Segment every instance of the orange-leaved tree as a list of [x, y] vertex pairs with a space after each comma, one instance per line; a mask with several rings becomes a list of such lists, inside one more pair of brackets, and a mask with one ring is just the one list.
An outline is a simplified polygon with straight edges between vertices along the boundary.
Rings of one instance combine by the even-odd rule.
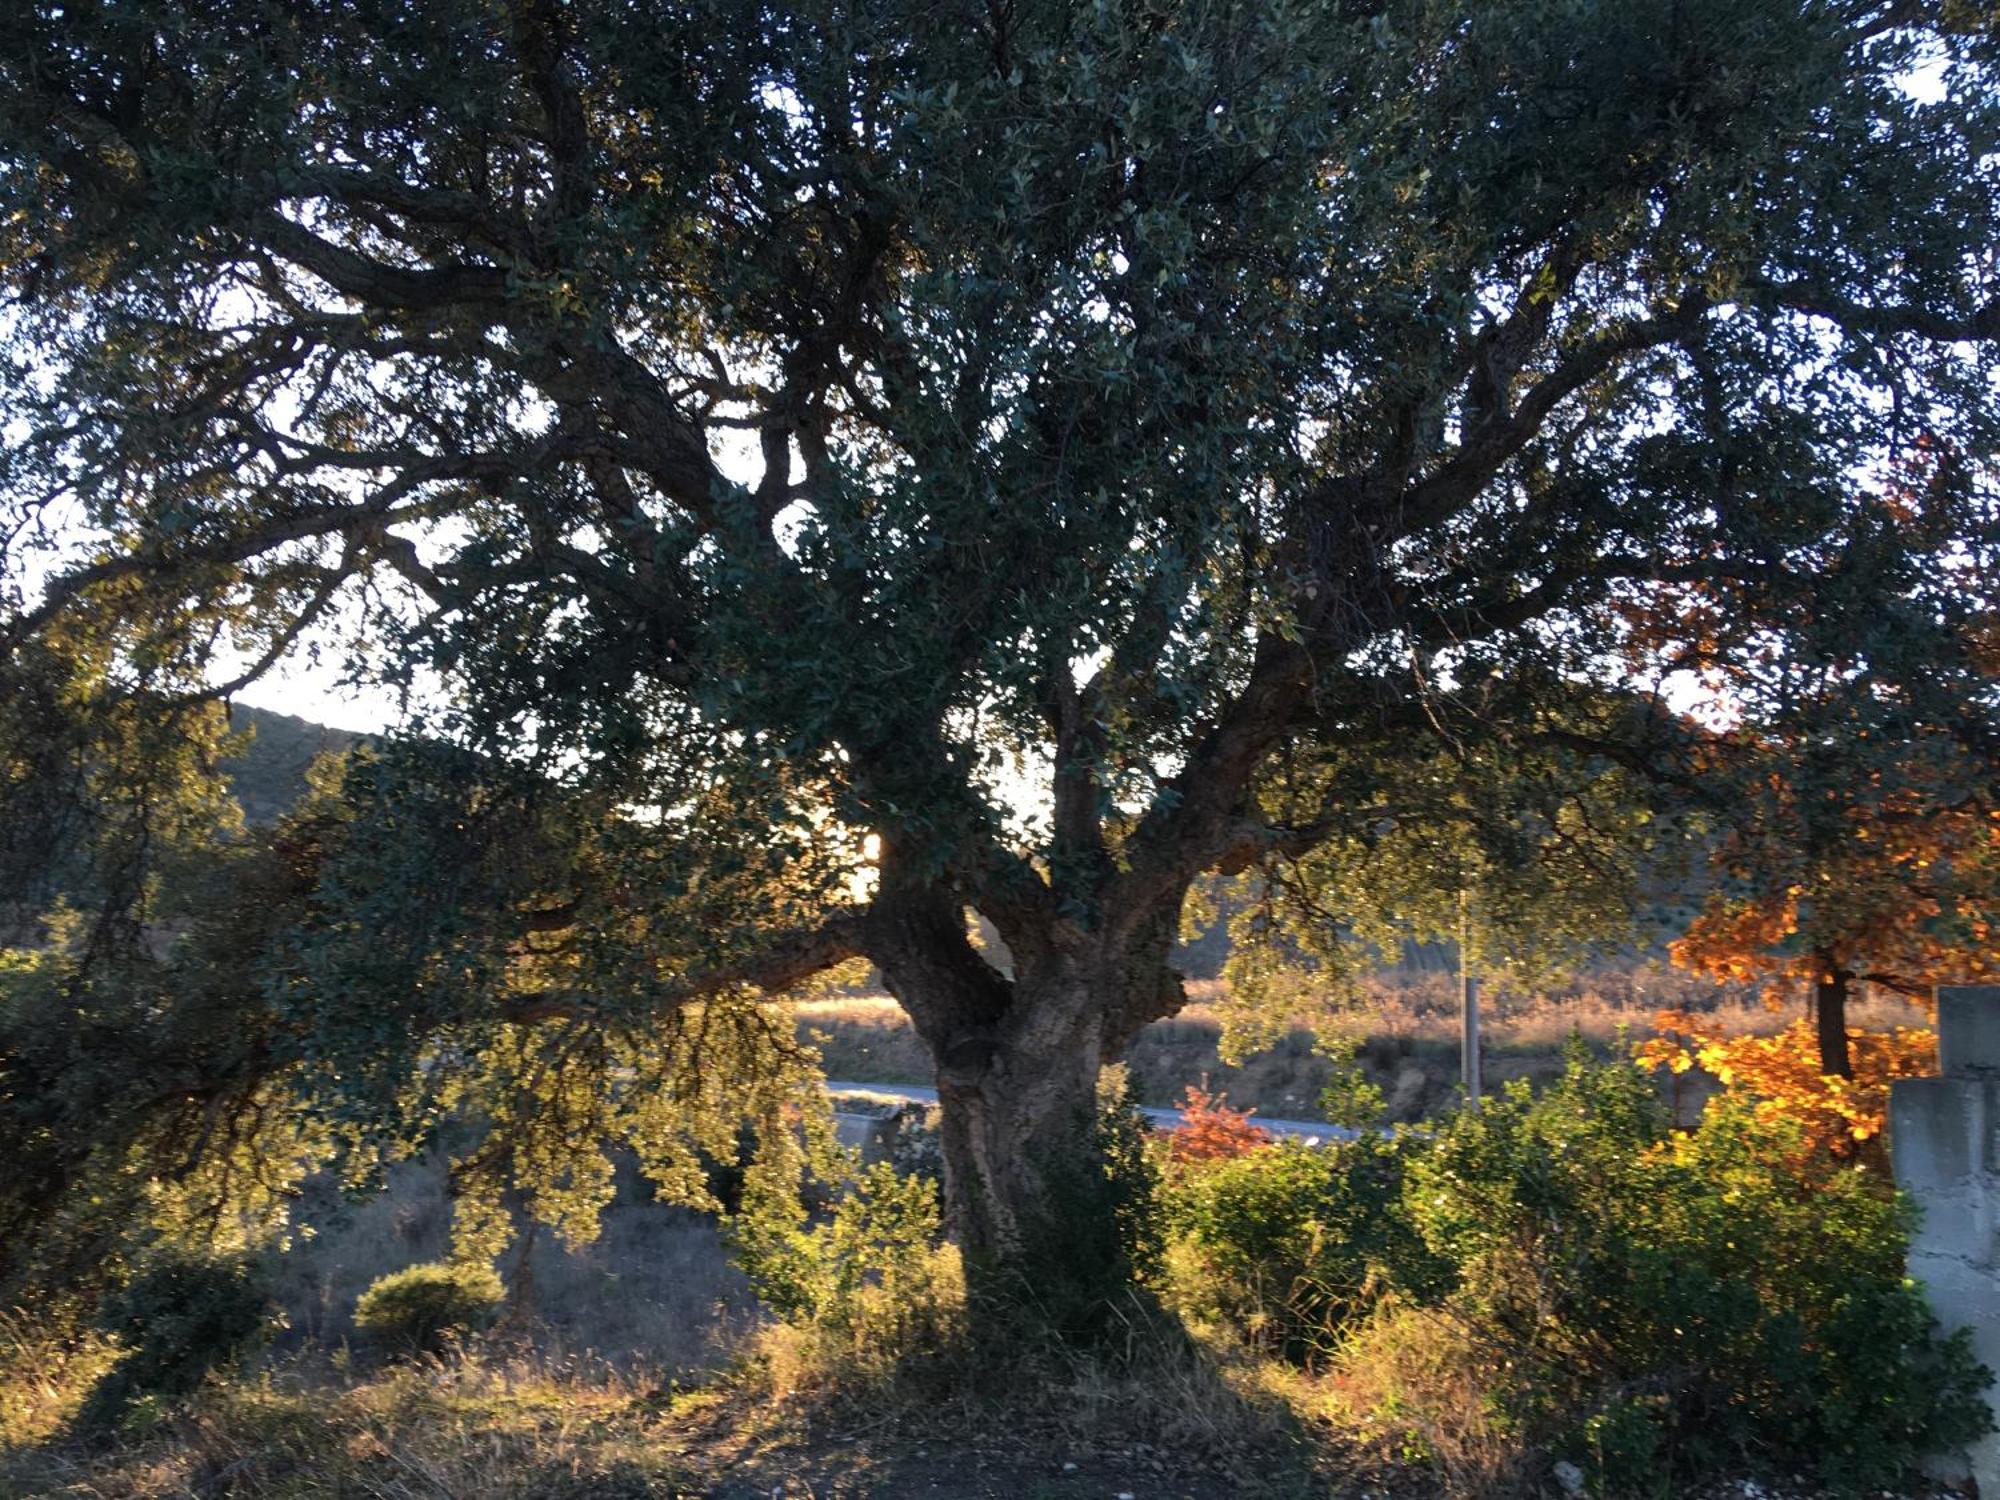
[[1712, 1019], [1682, 1010], [1667, 1010], [1655, 1018], [1660, 1034], [1637, 1049], [1639, 1061], [1681, 1074], [1697, 1066], [1714, 1076], [1725, 1088], [1755, 1097], [1754, 1111], [1762, 1118], [1797, 1121], [1809, 1145], [1840, 1157], [1875, 1154], [1873, 1143], [1885, 1129], [1889, 1084], [1899, 1078], [1925, 1075], [1936, 1070], [1935, 1032], [1923, 1027], [1900, 1027], [1885, 1031], [1855, 1031], [1849, 1035], [1850, 1074], [1840, 1075], [1822, 1068], [1815, 1026], [1802, 1019], [1771, 1035], [1725, 1033]]
[[1838, 1155], [1877, 1161], [1891, 1081], [1935, 1070], [1935, 1034], [1921, 1026], [1872, 1031], [1849, 1027], [1848, 1009], [1856, 984], [1874, 985], [1928, 1005], [1936, 985], [2000, 978], [2000, 801], [1991, 748], [1943, 723], [1914, 724], [1901, 697], [1878, 686], [1867, 648], [1760, 663], [1734, 673], [1726, 687], [1753, 711], [1710, 742], [1706, 772], [1729, 805], [1712, 850], [1713, 884], [1694, 919], [1670, 949], [1675, 964], [1728, 981], [1757, 983], [1774, 1010], [1809, 999], [1809, 1014], [1774, 1035], [1728, 1035], [1711, 1021], [1684, 1011], [1662, 1012], [1640, 1059], [1680, 1072], [1699, 1066], [1729, 1088], [1755, 1097], [1757, 1113], [1796, 1120], [1809, 1143]]
[[1845, 741], [1827, 736], [1804, 745], [1762, 747], [1766, 765], [1745, 809], [1717, 846], [1717, 886], [1671, 953], [1677, 964], [1721, 979], [1760, 982], [1767, 1002], [1780, 1009], [1806, 992], [1812, 997], [1812, 1059], [1820, 1074], [1856, 1078], [1856, 1036], [1846, 1018], [1854, 984], [1867, 982], [1924, 1002], [1938, 983], [1979, 982], [2000, 974], [2000, 810], [1980, 759], [1936, 734], [1876, 750], [1866, 725], [1855, 725]]
[[[1967, 476], [1965, 456], [1926, 433], [1891, 463], [1886, 483], [1857, 498], [1842, 545], [1822, 559], [1816, 577], [1823, 599], [1868, 598], [1877, 606], [1851, 613], [1822, 607], [1794, 640], [1692, 662], [1715, 692], [1706, 781], [1727, 808], [1713, 851], [1714, 882], [1701, 910], [1671, 952], [1678, 965], [1723, 979], [1758, 982], [1776, 1009], [1809, 994], [1818, 1073], [1853, 1080], [1857, 1061], [1846, 1015], [1854, 985], [1866, 982], [1926, 1002], [1934, 986], [2000, 977], [2000, 748], [1978, 725], [1979, 709], [2000, 699], [2000, 593], [1987, 544], [1937, 562], [1931, 581], [1950, 585], [1919, 611], [1906, 604], [1913, 580], [1897, 552], [1942, 525], [1943, 496]], [[1948, 683], [1937, 669], [1940, 652], [1966, 671]], [[1944, 628], [1918, 647], [1922, 626]]]

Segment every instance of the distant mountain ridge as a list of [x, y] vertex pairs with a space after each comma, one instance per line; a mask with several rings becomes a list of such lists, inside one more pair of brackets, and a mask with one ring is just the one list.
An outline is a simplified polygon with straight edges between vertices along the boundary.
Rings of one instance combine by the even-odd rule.
[[234, 705], [230, 713], [232, 729], [254, 732], [242, 754], [225, 758], [219, 763], [249, 824], [273, 823], [300, 800], [307, 788], [307, 772], [315, 759], [325, 752], [343, 753], [370, 737], [270, 710]]

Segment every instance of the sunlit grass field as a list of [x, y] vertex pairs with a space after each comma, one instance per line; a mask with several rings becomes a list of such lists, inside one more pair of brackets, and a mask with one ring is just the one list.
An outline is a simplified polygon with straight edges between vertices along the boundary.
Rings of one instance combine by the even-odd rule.
[[[1335, 1069], [1328, 1051], [1352, 1046], [1365, 1077], [1381, 1090], [1391, 1122], [1414, 1122], [1435, 1113], [1456, 1098], [1460, 1063], [1457, 989], [1450, 974], [1381, 975], [1362, 982], [1354, 999], [1317, 1020], [1317, 1030], [1299, 1024], [1231, 1066], [1222, 1060], [1224, 984], [1214, 979], [1189, 982], [1191, 1004], [1176, 1017], [1150, 1024], [1137, 1038], [1127, 1062], [1142, 1104], [1168, 1106], [1205, 1079], [1234, 1105], [1275, 1118], [1319, 1118], [1319, 1099]], [[1664, 1007], [1699, 1011], [1727, 1034], [1775, 1032], [1797, 1017], [1797, 1011], [1771, 1009], [1748, 987], [1727, 989], [1662, 966], [1601, 970], [1557, 991], [1521, 994], [1491, 991], [1483, 1005], [1484, 1078], [1489, 1088], [1517, 1078], [1547, 1079], [1560, 1069], [1562, 1047], [1573, 1031], [1605, 1055], [1653, 1035], [1653, 1018]], [[856, 994], [803, 1002], [797, 1007], [801, 1032], [821, 1045], [829, 1078], [868, 1083], [929, 1083], [932, 1063], [894, 1000], [885, 994]], [[1927, 1024], [1921, 1009], [1891, 994], [1871, 990], [1850, 1007], [1850, 1025], [1871, 1029]]]

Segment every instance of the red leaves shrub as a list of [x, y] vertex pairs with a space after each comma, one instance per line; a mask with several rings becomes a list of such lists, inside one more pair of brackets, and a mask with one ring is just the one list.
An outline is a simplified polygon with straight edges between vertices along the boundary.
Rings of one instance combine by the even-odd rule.
[[1179, 1163], [1234, 1159], [1272, 1142], [1272, 1133], [1249, 1121], [1252, 1111], [1232, 1109], [1221, 1093], [1208, 1091], [1205, 1078], [1201, 1084], [1189, 1084], [1179, 1106], [1184, 1121], [1165, 1132], [1170, 1159]]

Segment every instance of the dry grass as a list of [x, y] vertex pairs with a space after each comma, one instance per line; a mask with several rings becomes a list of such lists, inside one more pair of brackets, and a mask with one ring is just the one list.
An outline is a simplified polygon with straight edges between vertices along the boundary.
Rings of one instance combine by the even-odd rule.
[[1113, 1373], [1095, 1365], [1009, 1367], [1015, 1386], [979, 1397], [876, 1399], [865, 1407], [775, 1398], [748, 1378], [683, 1395], [651, 1389], [641, 1380], [588, 1380], [535, 1365], [436, 1364], [400, 1369], [360, 1382], [286, 1378], [211, 1387], [172, 1416], [121, 1434], [0, 1452], [0, 1494], [11, 1500], [220, 1500], [631, 1500], [702, 1495], [736, 1500], [812, 1496], [827, 1500], [932, 1500], [939, 1495], [995, 1500], [1091, 1500], [1132, 1491], [1215, 1500], [1328, 1493], [1308, 1478], [1314, 1456], [1275, 1400], [1247, 1401], [1191, 1355], [1175, 1367], [1160, 1363]]
[[1330, 1372], [1318, 1379], [1295, 1375], [1289, 1394], [1295, 1408], [1308, 1417], [1323, 1422], [1350, 1444], [1357, 1460], [1380, 1473], [1415, 1466], [1434, 1475], [1443, 1496], [1517, 1494], [1538, 1456], [1507, 1424], [1492, 1401], [1464, 1329], [1455, 1328], [1439, 1314], [1389, 1302], [1349, 1334]]
[[[1573, 1029], [1602, 1054], [1651, 1034], [1651, 1018], [1663, 1007], [1702, 1011], [1728, 1033], [1776, 1031], [1792, 1017], [1767, 1007], [1748, 989], [1727, 989], [1655, 964], [1594, 972], [1564, 991], [1517, 994], [1498, 989], [1487, 996], [1484, 1030], [1485, 1079], [1492, 1088], [1521, 1077], [1541, 1082], [1560, 1072], [1562, 1047]], [[1134, 1044], [1127, 1062], [1141, 1103], [1170, 1106], [1204, 1077], [1233, 1104], [1276, 1118], [1317, 1118], [1319, 1099], [1334, 1071], [1314, 1031], [1298, 1026], [1233, 1067], [1221, 1059], [1223, 987], [1219, 981], [1190, 982], [1190, 1003], [1178, 1016], [1146, 1027]], [[1390, 1120], [1413, 1121], [1432, 1116], [1456, 1098], [1459, 1040], [1456, 983], [1449, 974], [1390, 974], [1364, 982], [1358, 999], [1336, 1016], [1341, 1033], [1358, 1039], [1363, 1073], [1384, 1095]], [[798, 1006], [801, 1032], [820, 1038], [829, 1077], [864, 1083], [928, 1083], [934, 1071], [928, 1055], [895, 1002], [885, 995], [861, 995], [814, 1001]], [[1923, 1023], [1921, 1010], [1885, 993], [1851, 1007], [1852, 1025], [1875, 1029]]]
[[[1179, 1474], [1174, 1494], [1296, 1494], [1322, 1455], [1301, 1436], [1287, 1400], [1214, 1358], [1151, 1307], [1142, 1312], [1136, 1298], [1124, 1349], [1085, 1355], [1040, 1343], [959, 1342], [899, 1360], [861, 1339], [827, 1340], [799, 1328], [771, 1325], [758, 1334], [742, 1391], [761, 1418], [767, 1442], [797, 1444], [807, 1433], [891, 1434], [906, 1447], [945, 1455], [945, 1493], [1010, 1493], [966, 1486], [965, 1461], [976, 1454], [1050, 1473], [1049, 1455], [1110, 1458], [1137, 1471], [1149, 1486]], [[1074, 1473], [1080, 1494], [1117, 1493], [1129, 1484], [1091, 1489], [1079, 1463], [1071, 1462], [1057, 1474]], [[906, 1493], [879, 1481], [860, 1493]], [[1071, 1494], [1068, 1484], [1036, 1489], [1037, 1494]]]
[[[97, 1345], [69, 1354], [21, 1320], [0, 1330], [6, 1425], [0, 1432], [0, 1496], [141, 1500], [224, 1495], [246, 1500], [586, 1497], [752, 1493], [719, 1475], [756, 1474], [759, 1497], [810, 1474], [808, 1493], [853, 1495], [1022, 1494], [1024, 1472], [1050, 1496], [1115, 1493], [1167, 1470], [1200, 1469], [1187, 1494], [1260, 1494], [1259, 1476], [1308, 1461], [1294, 1443], [1283, 1403], [1240, 1391], [1192, 1347], [1134, 1325], [1134, 1357], [1108, 1363], [1033, 1349], [975, 1356], [963, 1334], [963, 1277], [941, 1274], [933, 1291], [957, 1302], [959, 1338], [926, 1339], [922, 1358], [901, 1359], [887, 1329], [909, 1323], [907, 1306], [849, 1328], [805, 1333], [760, 1322], [710, 1220], [654, 1204], [627, 1182], [597, 1244], [570, 1254], [544, 1236], [534, 1255], [535, 1321], [496, 1332], [462, 1360], [384, 1366], [352, 1332], [353, 1297], [381, 1274], [441, 1253], [448, 1224], [442, 1165], [426, 1160], [400, 1170], [382, 1193], [343, 1210], [317, 1204], [318, 1230], [284, 1257], [281, 1286], [293, 1328], [249, 1376], [215, 1382], [184, 1406], [141, 1407], [121, 1432], [64, 1430], [111, 1352]], [[829, 1447], [827, 1433], [865, 1435], [871, 1457], [849, 1461], [845, 1435]], [[978, 1448], [979, 1484], [972, 1486], [949, 1455]], [[669, 1395], [682, 1382], [701, 1382], [705, 1396]], [[1074, 1471], [1049, 1462], [1049, 1454], [1077, 1454]]]
[[331, 1496], [416, 1500], [588, 1496], [601, 1500], [682, 1492], [688, 1469], [673, 1445], [658, 1440], [661, 1418], [671, 1407], [642, 1379], [580, 1381], [540, 1366], [460, 1363], [397, 1369], [369, 1382], [344, 1386], [273, 1378], [260, 1383], [215, 1385], [171, 1418], [125, 1434], [0, 1452], [0, 1493], [20, 1497], [88, 1496], [93, 1500], [162, 1500], [226, 1495], [238, 1500], [320, 1500]]
[[[701, 1494], [746, 1499], [776, 1494], [902, 1500], [945, 1493], [997, 1500], [1082, 1500], [1167, 1482], [1194, 1500], [1301, 1494], [1316, 1457], [1282, 1399], [1216, 1363], [1170, 1325], [1135, 1316], [1123, 1358], [1090, 1358], [1031, 1343], [974, 1346], [964, 1333], [963, 1284], [951, 1249], [933, 1295], [956, 1299], [958, 1335], [900, 1353], [892, 1330], [909, 1324], [909, 1308], [874, 1307], [845, 1329], [805, 1330], [767, 1323], [739, 1338], [731, 1365], [688, 1392], [650, 1371], [508, 1351], [507, 1339], [489, 1339], [462, 1357], [365, 1369], [363, 1360], [295, 1356], [251, 1378], [215, 1381], [184, 1404], [141, 1406], [120, 1430], [63, 1431], [53, 1422], [0, 1441], [0, 1495], [12, 1500], [166, 1500], [227, 1496], [234, 1500], [621, 1500]], [[60, 1395], [56, 1404], [73, 1410], [87, 1378]]]
[[0, 1314], [0, 1451], [42, 1441], [55, 1435], [68, 1422], [93, 1384], [116, 1363], [120, 1352], [109, 1340], [90, 1334], [63, 1336], [51, 1330], [50, 1324], [17, 1312]]
[[149, 1424], [146, 1407], [124, 1433], [64, 1433], [93, 1383], [117, 1358], [101, 1338], [59, 1339], [26, 1316], [0, 1316], [0, 1496], [181, 1497], [470, 1497], [591, 1495], [594, 1500], [680, 1492], [679, 1472], [654, 1432], [661, 1387], [710, 1378], [734, 1359], [756, 1315], [746, 1282], [729, 1260], [713, 1219], [657, 1203], [629, 1173], [595, 1243], [571, 1252], [543, 1233], [532, 1248], [532, 1301], [485, 1344], [484, 1360], [384, 1368], [369, 1379], [377, 1355], [353, 1336], [352, 1309], [358, 1293], [384, 1274], [444, 1252], [449, 1219], [443, 1163], [430, 1159], [405, 1166], [373, 1197], [342, 1207], [328, 1194], [311, 1206], [313, 1228], [281, 1259], [278, 1289], [290, 1328], [249, 1379], [218, 1383], [166, 1420]]

